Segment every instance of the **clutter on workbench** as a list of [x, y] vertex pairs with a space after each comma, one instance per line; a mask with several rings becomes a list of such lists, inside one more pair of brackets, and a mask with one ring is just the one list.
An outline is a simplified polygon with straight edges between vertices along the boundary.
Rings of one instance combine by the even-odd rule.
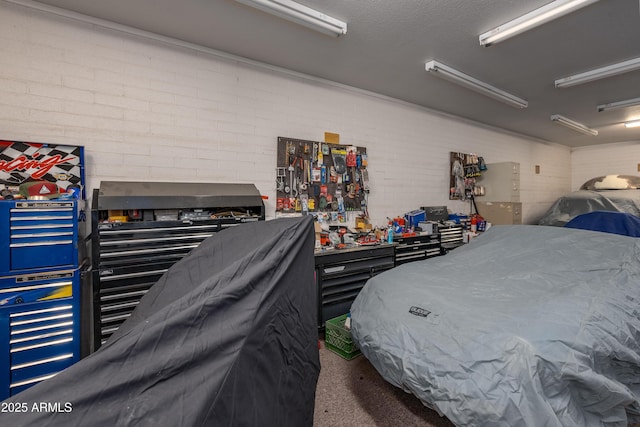
[[344, 225], [333, 225], [327, 221], [315, 221], [315, 244], [316, 250], [346, 249], [359, 246], [376, 245], [382, 243], [381, 239], [377, 235], [377, 229], [367, 228], [357, 228], [353, 230]]
[[[406, 213], [403, 217], [388, 218], [388, 223], [394, 233], [394, 242], [408, 242], [414, 244], [413, 249], [417, 251], [419, 247], [415, 243], [424, 241], [420, 237], [437, 235], [441, 245], [442, 252], [445, 253], [469, 241], [491, 226], [482, 216], [476, 213], [468, 215], [463, 213], [450, 213], [446, 206], [426, 206]], [[407, 240], [415, 235], [416, 239]], [[435, 254], [431, 251], [430, 255]]]
[[426, 217], [426, 214], [424, 210], [419, 209], [406, 213], [405, 215], [405, 219], [409, 227], [414, 227], [418, 226], [419, 222], [425, 221]]

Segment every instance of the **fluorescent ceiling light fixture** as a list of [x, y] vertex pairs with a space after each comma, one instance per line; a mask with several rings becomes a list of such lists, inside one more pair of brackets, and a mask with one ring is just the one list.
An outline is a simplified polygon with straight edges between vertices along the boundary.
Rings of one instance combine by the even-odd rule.
[[569, 119], [563, 116], [557, 114], [551, 115], [551, 120], [559, 124], [578, 132], [593, 136], [598, 136], [598, 131], [590, 128], [578, 122]]
[[640, 98], [636, 98], [627, 100], [598, 105], [597, 108], [598, 112], [607, 111], [625, 108], [640, 105]]
[[426, 71], [457, 84], [507, 104], [516, 108], [525, 108], [529, 105], [527, 101], [481, 81], [434, 60], [430, 60], [425, 65]]
[[633, 71], [640, 70], [640, 57], [618, 63], [609, 65], [556, 80], [555, 83], [555, 88], [564, 88], [586, 83], [597, 80]]
[[236, 1], [261, 10], [315, 30], [336, 37], [346, 34], [347, 30], [347, 24], [341, 21], [298, 3], [290, 0], [236, 0]]
[[640, 120], [637, 120], [635, 121], [626, 122], [625, 124], [625, 127], [629, 128], [640, 127]]
[[480, 35], [479, 38], [480, 45], [487, 47], [531, 29], [598, 1], [599, 0], [556, 0], [544, 6], [506, 23]]

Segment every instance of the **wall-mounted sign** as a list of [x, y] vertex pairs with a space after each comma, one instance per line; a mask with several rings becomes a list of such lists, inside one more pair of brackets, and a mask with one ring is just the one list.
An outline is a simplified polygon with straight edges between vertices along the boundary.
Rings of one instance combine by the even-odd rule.
[[0, 140], [0, 189], [5, 188], [15, 189], [32, 182], [45, 182], [55, 184], [62, 192], [66, 192], [68, 188], [73, 187], [84, 189], [84, 147], [78, 146]]

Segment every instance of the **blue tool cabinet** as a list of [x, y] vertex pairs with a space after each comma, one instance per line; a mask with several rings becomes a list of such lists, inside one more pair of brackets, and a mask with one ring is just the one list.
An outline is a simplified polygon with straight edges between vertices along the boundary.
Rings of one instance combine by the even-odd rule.
[[11, 396], [53, 375], [77, 361], [80, 356], [80, 319], [81, 265], [78, 243], [78, 200], [54, 201], [5, 200], [0, 202], [0, 225], [3, 230], [0, 246], [0, 400]]
[[79, 311], [80, 277], [79, 269], [26, 274], [0, 278], [0, 347], [0, 399], [4, 399], [54, 375], [79, 360], [80, 352], [80, 315]]
[[[0, 401], [14, 395], [54, 375], [79, 360], [81, 353], [81, 306], [82, 278], [85, 271], [83, 234], [84, 216], [84, 147], [0, 140], [0, 245]], [[57, 190], [54, 194], [24, 194], [26, 186], [49, 182], [48, 191], [54, 183]]]
[[30, 201], [26, 200], [14, 201], [1, 201], [0, 208], [0, 225], [3, 229], [0, 245], [0, 277], [34, 269], [45, 270], [60, 268], [78, 267], [79, 263], [78, 250], [78, 205], [76, 200], [62, 201]]

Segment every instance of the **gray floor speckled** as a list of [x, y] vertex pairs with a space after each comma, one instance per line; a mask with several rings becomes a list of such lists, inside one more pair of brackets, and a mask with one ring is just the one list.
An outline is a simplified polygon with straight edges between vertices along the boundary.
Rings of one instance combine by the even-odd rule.
[[321, 371], [316, 390], [314, 427], [334, 427], [338, 426], [359, 427], [394, 427], [398, 426], [417, 427], [453, 427], [452, 423], [426, 407], [414, 396], [403, 391], [386, 382], [363, 356], [348, 361], [326, 349], [322, 341], [320, 351]]
[[[320, 351], [321, 370], [316, 390], [314, 427], [445, 427], [456, 427], [450, 421], [424, 406], [417, 398], [386, 382], [363, 356], [348, 361], [325, 348], [324, 341], [322, 341]], [[640, 427], [639, 423], [628, 427]]]

